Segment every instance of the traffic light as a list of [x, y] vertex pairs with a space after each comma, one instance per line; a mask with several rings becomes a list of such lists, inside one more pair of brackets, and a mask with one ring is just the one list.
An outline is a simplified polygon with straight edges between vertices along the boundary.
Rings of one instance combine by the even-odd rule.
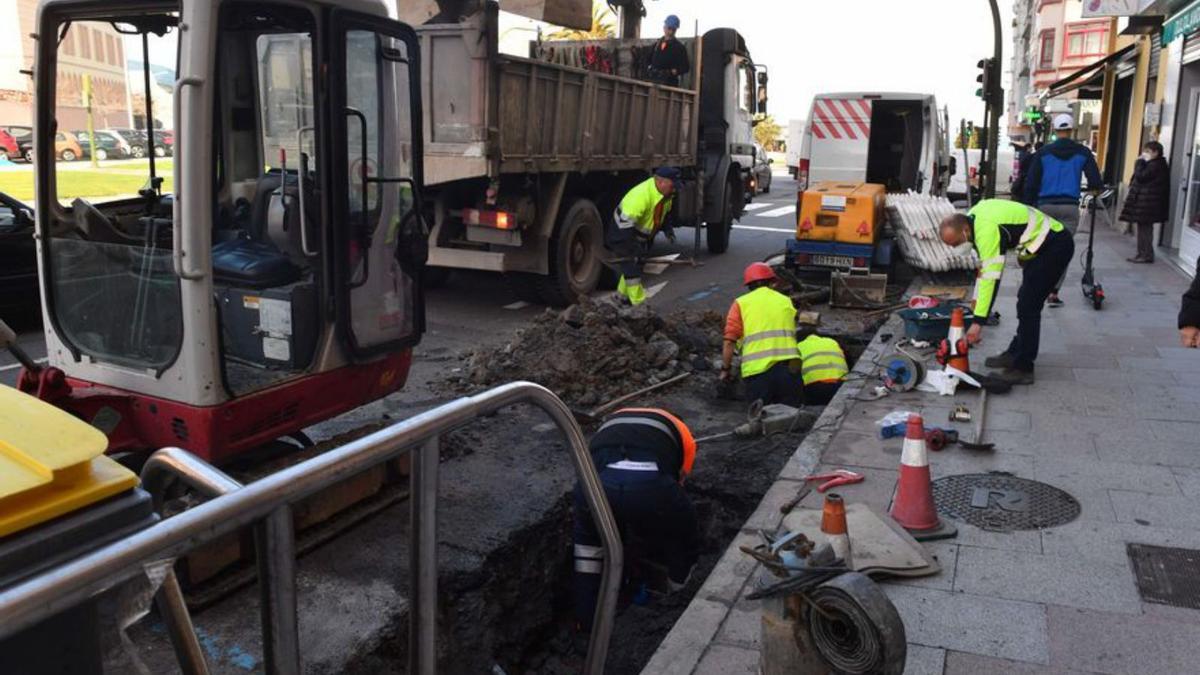
[[986, 101], [989, 99], [993, 84], [992, 79], [994, 75], [993, 59], [988, 58], [978, 60], [977, 66], [980, 70], [980, 74], [975, 77], [980, 86], [976, 91], [976, 96]]

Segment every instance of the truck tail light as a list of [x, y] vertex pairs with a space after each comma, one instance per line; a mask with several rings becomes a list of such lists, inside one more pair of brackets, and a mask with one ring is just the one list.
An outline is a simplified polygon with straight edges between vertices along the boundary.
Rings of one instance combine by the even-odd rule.
[[515, 220], [510, 213], [501, 211], [496, 211], [473, 209], [463, 209], [461, 213], [462, 220], [467, 225], [495, 227], [493, 228], [504, 230], [514, 229], [516, 224]]

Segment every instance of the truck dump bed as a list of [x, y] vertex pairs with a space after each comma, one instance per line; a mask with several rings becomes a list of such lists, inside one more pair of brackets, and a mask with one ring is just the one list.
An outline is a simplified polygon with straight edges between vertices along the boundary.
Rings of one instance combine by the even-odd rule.
[[[495, 22], [483, 11], [461, 23], [420, 25], [424, 97], [425, 167], [426, 184], [434, 185], [460, 179], [516, 173], [649, 169], [663, 165], [692, 165], [696, 162], [698, 92], [557, 63], [496, 53]], [[600, 43], [558, 43], [541, 43], [562, 50], [597, 49]], [[620, 41], [603, 41], [619, 48]]]

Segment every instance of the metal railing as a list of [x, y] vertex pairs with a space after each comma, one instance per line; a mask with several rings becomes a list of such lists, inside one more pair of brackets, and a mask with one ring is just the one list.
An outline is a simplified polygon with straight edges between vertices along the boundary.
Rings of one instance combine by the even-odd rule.
[[[295, 545], [289, 505], [416, 448], [410, 476], [412, 525], [409, 654], [409, 673], [436, 673], [437, 533], [438, 437], [454, 429], [514, 403], [529, 403], [544, 410], [568, 439], [575, 468], [591, 513], [606, 549], [599, 600], [591, 633], [585, 673], [602, 675], [615, 614], [623, 561], [620, 536], [580, 428], [567, 406], [547, 388], [528, 382], [515, 382], [469, 397], [458, 399], [243, 486], [188, 452], [173, 447], [154, 453], [143, 470], [143, 480], [159, 506], [168, 479], [178, 478], [204, 494], [219, 496], [126, 538], [0, 591], [0, 640], [82, 602], [134, 576], [146, 568], [171, 563], [179, 555], [249, 525], [255, 525], [262, 604], [264, 659], [269, 673], [296, 673], [300, 667], [295, 582]], [[208, 671], [174, 572], [168, 572], [157, 598], [180, 662], [188, 674]]]

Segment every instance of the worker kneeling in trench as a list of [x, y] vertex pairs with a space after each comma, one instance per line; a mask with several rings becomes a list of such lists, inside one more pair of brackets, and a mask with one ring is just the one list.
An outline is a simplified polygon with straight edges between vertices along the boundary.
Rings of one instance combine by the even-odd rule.
[[744, 268], [743, 281], [748, 291], [733, 302], [726, 318], [720, 378], [723, 384], [732, 384], [732, 361], [736, 350], [741, 352], [741, 374], [748, 401], [760, 401], [764, 404], [808, 405], [825, 405], [832, 399], [848, 372], [844, 351], [834, 339], [815, 335], [815, 328], [808, 325], [797, 327], [796, 311], [791, 298], [771, 287], [777, 278], [773, 269], [765, 263], [755, 262]]
[[[681, 590], [686, 585], [698, 559], [700, 540], [697, 517], [691, 501], [683, 489], [683, 481], [692, 470], [697, 446], [687, 425], [664, 409], [621, 409], [608, 419], [591, 439], [590, 451], [621, 535], [627, 563], [623, 588], [640, 595], [641, 589], [665, 593]], [[604, 551], [581, 487], [577, 484], [574, 493], [574, 605], [580, 626], [590, 629], [600, 588]]]

